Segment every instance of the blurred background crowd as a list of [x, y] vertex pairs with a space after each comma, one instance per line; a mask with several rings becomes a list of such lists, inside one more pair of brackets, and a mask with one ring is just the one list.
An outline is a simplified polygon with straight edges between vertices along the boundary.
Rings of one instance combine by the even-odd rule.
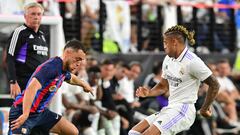
[[[45, 8], [44, 16], [61, 16], [63, 20], [63, 25], [64, 37], [66, 41], [73, 39], [77, 39], [81, 41], [88, 50], [87, 60], [74, 72], [78, 77], [88, 82], [94, 88], [94, 96], [84, 93], [82, 88], [68, 85], [66, 82], [60, 89], [62, 97], [60, 105], [62, 115], [75, 124], [82, 135], [127, 135], [127, 133], [132, 126], [147, 116], [160, 110], [168, 104], [168, 94], [161, 96], [141, 99], [135, 97], [135, 91], [138, 86], [142, 86], [152, 88], [155, 84], [159, 82], [164, 54], [162, 38], [162, 33], [168, 28], [179, 23], [195, 31], [196, 46], [188, 47], [203, 58], [219, 81], [221, 86], [216, 100], [213, 105], [213, 116], [207, 120], [198, 114], [192, 128], [179, 134], [184, 135], [240, 135], [240, 76], [239, 72], [240, 68], [240, 55], [238, 59], [238, 50], [240, 47], [240, 0], [38, 0]], [[2, 54], [0, 76], [0, 107], [10, 107], [11, 103], [11, 99], [6, 98], [9, 93], [9, 86], [6, 76], [6, 56], [5, 52], [7, 41], [11, 33], [18, 25], [12, 24], [4, 25], [0, 24], [0, 54]], [[6, 15], [23, 15], [23, 5], [34, 0], [0, 0], [0, 17]], [[0, 135], [6, 133], [7, 123], [7, 116], [6, 109], [0, 112]], [[199, 89], [199, 98], [196, 104], [196, 108], [200, 109], [206, 94], [207, 87], [203, 83]], [[47, 40], [50, 45], [50, 25], [43, 25], [41, 27], [47, 36]]]

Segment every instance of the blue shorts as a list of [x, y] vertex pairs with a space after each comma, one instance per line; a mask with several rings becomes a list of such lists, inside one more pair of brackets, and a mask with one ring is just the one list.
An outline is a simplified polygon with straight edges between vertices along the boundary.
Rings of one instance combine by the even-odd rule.
[[40, 113], [31, 113], [28, 118], [22, 126], [17, 129], [16, 129], [12, 131], [10, 130], [11, 124], [11, 122], [17, 119], [22, 113], [22, 107], [16, 107], [16, 109], [13, 105], [10, 110], [9, 117], [9, 135], [13, 134], [17, 134], [28, 135], [31, 133], [32, 128], [42, 130], [46, 132], [50, 132], [49, 131], [61, 118], [61, 116], [47, 109]]

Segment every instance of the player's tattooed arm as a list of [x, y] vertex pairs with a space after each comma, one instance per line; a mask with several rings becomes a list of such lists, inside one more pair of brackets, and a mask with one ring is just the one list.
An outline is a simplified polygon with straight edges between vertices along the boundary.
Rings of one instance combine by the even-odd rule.
[[202, 109], [204, 110], [208, 110], [212, 102], [213, 102], [217, 95], [219, 90], [220, 85], [219, 84], [215, 76], [213, 75], [210, 76], [202, 82], [206, 83], [208, 86], [209, 86], [206, 98], [205, 97], [205, 101], [203, 105], [202, 104]]

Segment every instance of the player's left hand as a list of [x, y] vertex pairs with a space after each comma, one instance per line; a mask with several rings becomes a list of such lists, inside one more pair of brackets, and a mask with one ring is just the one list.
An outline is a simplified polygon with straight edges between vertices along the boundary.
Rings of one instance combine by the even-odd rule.
[[11, 130], [14, 130], [18, 128], [27, 120], [28, 116], [23, 114], [15, 120], [11, 122]]
[[205, 117], [211, 117], [212, 115], [212, 110], [210, 108], [206, 109], [201, 108], [200, 110], [200, 114]]

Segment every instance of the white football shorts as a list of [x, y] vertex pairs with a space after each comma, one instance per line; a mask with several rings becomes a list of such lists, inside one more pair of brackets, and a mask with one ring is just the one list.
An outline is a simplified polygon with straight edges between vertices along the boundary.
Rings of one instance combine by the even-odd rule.
[[196, 115], [196, 110], [194, 104], [187, 104], [177, 103], [173, 105], [172, 104], [165, 107], [159, 112], [158, 112], [147, 117], [145, 119], [149, 124], [150, 125], [154, 124], [160, 131], [161, 133], [161, 135], [174, 135], [182, 131], [187, 130], [189, 129], [194, 122]]

